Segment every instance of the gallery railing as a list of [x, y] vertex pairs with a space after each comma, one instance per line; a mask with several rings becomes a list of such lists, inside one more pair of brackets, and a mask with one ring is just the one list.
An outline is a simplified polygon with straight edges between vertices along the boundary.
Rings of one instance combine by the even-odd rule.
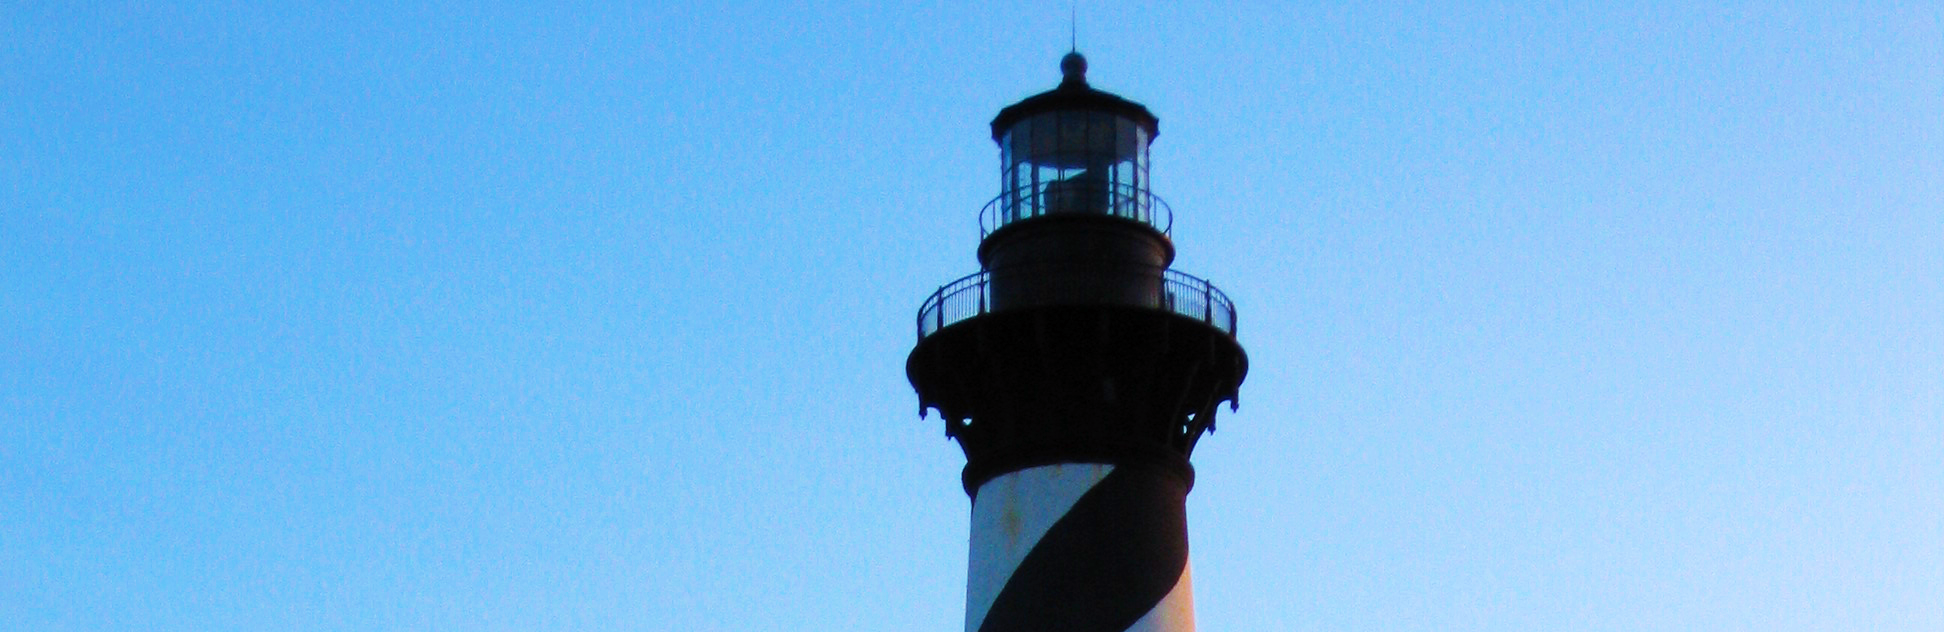
[[985, 205], [980, 214], [981, 238], [1015, 222], [1042, 216], [1065, 214], [1103, 214], [1140, 222], [1165, 235], [1171, 230], [1172, 210], [1163, 200], [1144, 189], [1122, 184], [1064, 180], [1040, 183], [1036, 186], [1022, 187], [1002, 193]]
[[[1053, 286], [1035, 283], [1030, 271], [1000, 271], [1010, 282], [1032, 284], [1032, 293], [1041, 297], [1017, 306], [1072, 305], [1123, 305], [1167, 311], [1198, 320], [1234, 337], [1237, 321], [1232, 300], [1206, 280], [1170, 269], [1158, 269], [1074, 274], [1051, 273], [1046, 276], [1060, 280]], [[995, 305], [992, 289], [993, 271], [980, 271], [943, 286], [925, 301], [918, 313], [917, 327], [920, 340], [950, 325], [1007, 308]], [[1103, 287], [1115, 298], [1105, 300], [1095, 298]], [[1072, 285], [1072, 292], [1062, 292], [1060, 285]], [[1046, 300], [1047, 290], [1051, 290], [1055, 298]], [[1061, 295], [1071, 296], [1074, 300], [1058, 300]]]

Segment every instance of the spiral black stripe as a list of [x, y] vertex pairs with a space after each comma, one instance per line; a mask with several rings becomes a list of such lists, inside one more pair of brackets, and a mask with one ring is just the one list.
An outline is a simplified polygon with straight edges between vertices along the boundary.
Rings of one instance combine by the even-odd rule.
[[1185, 514], [1186, 485], [1180, 478], [1154, 468], [1118, 467], [1103, 478], [1045, 533], [1011, 575], [986, 614], [978, 632], [1006, 632], [1048, 630], [1076, 632], [1122, 632], [1159, 604], [1181, 579], [1189, 558]]

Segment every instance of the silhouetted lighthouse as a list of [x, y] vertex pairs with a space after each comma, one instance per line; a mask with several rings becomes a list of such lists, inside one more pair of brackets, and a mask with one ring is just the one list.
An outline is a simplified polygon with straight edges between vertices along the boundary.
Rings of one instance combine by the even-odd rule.
[[1061, 62], [1062, 84], [1003, 109], [990, 125], [1001, 156], [1001, 193], [981, 212], [980, 272], [947, 284], [927, 299], [917, 314], [918, 341], [906, 366], [923, 413], [936, 408], [968, 457], [962, 483], [973, 499], [966, 631], [1181, 631], [1194, 629], [1184, 502], [1194, 480], [1189, 455], [1224, 401], [1234, 408], [1248, 362], [1237, 341], [1233, 304], [1207, 281], [1172, 270], [1171, 210], [1149, 191], [1149, 149], [1159, 122], [1144, 106], [1087, 86], [1085, 58], [1071, 52]]

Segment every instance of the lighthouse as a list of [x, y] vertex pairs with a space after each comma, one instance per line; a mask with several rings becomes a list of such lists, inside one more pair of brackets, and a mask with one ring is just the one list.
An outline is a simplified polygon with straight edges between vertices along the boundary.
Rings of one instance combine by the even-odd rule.
[[1062, 58], [1060, 85], [1003, 108], [990, 125], [1000, 156], [1000, 192], [980, 213], [979, 271], [943, 286], [924, 301], [917, 314], [917, 342], [905, 365], [924, 415], [936, 411], [967, 457], [961, 481], [972, 502], [965, 631], [1008, 632], [1025, 630], [1182, 632], [1194, 629], [1185, 500], [1196, 479], [1189, 458], [1200, 437], [1214, 431], [1218, 406], [1234, 409], [1247, 368], [1233, 303], [1210, 282], [1173, 269], [1172, 211], [1150, 187], [1150, 146], [1159, 132], [1158, 119], [1144, 106], [1088, 85], [1086, 60], [1075, 51]]

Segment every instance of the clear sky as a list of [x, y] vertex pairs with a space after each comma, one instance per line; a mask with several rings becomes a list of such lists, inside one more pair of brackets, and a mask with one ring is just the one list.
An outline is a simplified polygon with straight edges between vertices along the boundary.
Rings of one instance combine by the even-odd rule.
[[[11, 2], [0, 8], [0, 628], [15, 630], [956, 630], [962, 623], [969, 504], [958, 483], [962, 454], [918, 408], [902, 372], [917, 306], [935, 287], [976, 269], [977, 212], [1000, 182], [987, 124], [1001, 106], [1053, 86], [1068, 37], [1068, 3], [460, 4]], [[1944, 9], [1932, 1], [1818, 8], [1779, 3], [1377, 5], [1114, 3], [1081, 2], [1078, 36], [1094, 85], [1147, 104], [1163, 121], [1153, 154], [1156, 192], [1173, 204], [1179, 269], [1212, 279], [1235, 300], [1252, 368], [1237, 412], [1200, 446], [1189, 514], [1198, 617], [1205, 630], [1944, 630]]]

